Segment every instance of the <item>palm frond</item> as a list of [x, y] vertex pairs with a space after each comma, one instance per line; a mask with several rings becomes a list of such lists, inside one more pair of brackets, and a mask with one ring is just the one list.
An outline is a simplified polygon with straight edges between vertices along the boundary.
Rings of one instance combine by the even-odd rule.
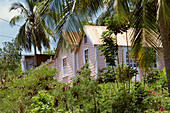
[[12, 26], [16, 24], [16, 22], [18, 22], [26, 18], [26, 16], [22, 14], [20, 15], [15, 15], [10, 21], [10, 25]]
[[[53, 12], [56, 12], [52, 15], [51, 13], [51, 18], [52, 16], [54, 20], [51, 22], [55, 22], [55, 25], [51, 25], [49, 26], [53, 26], [57, 35], [56, 37], [63, 36], [61, 35], [63, 30], [66, 31], [66, 30], [71, 31], [81, 31], [83, 34], [83, 25], [82, 21], [85, 20], [86, 20], [94, 14], [96, 14], [98, 9], [102, 6], [102, 0], [70, 0], [66, 1], [62, 0], [54, 0], [54, 2], [52, 2], [51, 8]], [[72, 41], [73, 41], [74, 44], [74, 39], [69, 39]], [[72, 33], [73, 35], [75, 34], [73, 33]]]
[[18, 43], [18, 45], [19, 45], [24, 48], [25, 48], [26, 51], [30, 52], [31, 50], [31, 48], [32, 42], [30, 29], [27, 22], [25, 22], [20, 28], [18, 33], [15, 39]]
[[9, 10], [10, 11], [20, 9], [21, 10], [21, 14], [24, 13], [27, 15], [29, 14], [29, 13], [25, 7], [20, 3], [18, 2], [19, 3], [15, 2], [13, 3], [12, 4]]
[[[156, 22], [156, 7], [153, 5], [156, 5], [152, 2], [145, 1], [145, 3], [142, 1], [141, 1], [137, 3], [135, 7], [136, 7], [134, 12], [133, 14], [133, 18], [131, 18], [131, 24], [133, 21], [132, 28], [133, 26], [132, 40], [131, 39], [132, 44], [132, 48], [131, 50], [132, 54], [138, 62], [141, 67], [142, 67], [146, 64], [143, 64], [145, 59], [146, 50], [146, 47], [148, 47], [152, 48], [159, 53], [163, 52], [158, 48], [160, 48], [161, 42], [158, 38], [159, 36], [158, 28]], [[151, 50], [149, 49], [147, 49], [147, 51]], [[148, 53], [150, 52], [147, 52]]]

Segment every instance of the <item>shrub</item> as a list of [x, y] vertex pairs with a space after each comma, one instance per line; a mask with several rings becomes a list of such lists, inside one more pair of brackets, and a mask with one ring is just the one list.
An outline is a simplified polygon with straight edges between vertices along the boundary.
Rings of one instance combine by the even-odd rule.
[[39, 94], [35, 96], [31, 99], [33, 103], [31, 105], [31, 109], [32, 107], [31, 112], [36, 113], [41, 113], [39, 112], [44, 113], [51, 113], [55, 111], [55, 109], [53, 107], [53, 96], [50, 95], [46, 92], [48, 91], [41, 90], [43, 91], [39, 91], [38, 93]]
[[[5, 79], [6, 81], [5, 84], [1, 84], [0, 82], [0, 111], [3, 112], [27, 112], [29, 111], [28, 107], [31, 103], [31, 98], [36, 95], [37, 95], [38, 91], [45, 90], [49, 91], [53, 89], [55, 86], [56, 82], [57, 81], [53, 79], [54, 74], [58, 71], [54, 68], [53, 68], [45, 66], [43, 67], [39, 67], [34, 70], [29, 71], [27, 74], [15, 76], [7, 76], [9, 77], [11, 81], [6, 80], [7, 78]], [[7, 108], [9, 109], [6, 109]]]

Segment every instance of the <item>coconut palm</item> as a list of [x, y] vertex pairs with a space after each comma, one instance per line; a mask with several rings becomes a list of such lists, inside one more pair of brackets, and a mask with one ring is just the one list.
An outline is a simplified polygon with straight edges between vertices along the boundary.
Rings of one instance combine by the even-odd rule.
[[68, 39], [73, 43], [75, 43], [77, 40], [75, 38], [77, 34], [75, 34], [71, 31], [81, 31], [80, 35], [81, 37], [84, 32], [83, 31], [83, 22], [91, 20], [94, 15], [97, 14], [98, 8], [99, 10], [103, 3], [103, 1], [101, 0], [69, 0], [65, 1], [61, 0], [49, 0], [50, 2], [50, 8], [53, 12], [50, 13], [47, 18], [48, 18], [47, 20], [49, 24], [48, 25], [52, 28], [50, 29], [54, 29], [56, 33], [55, 32], [55, 37], [60, 37], [64, 40], [67, 41], [64, 36], [63, 31], [69, 31], [69, 33], [66, 33], [72, 38]]
[[[42, 50], [42, 46], [46, 47], [44, 48], [48, 48], [50, 47], [49, 42], [50, 42], [49, 38], [49, 34], [53, 36], [53, 34], [51, 30], [46, 26], [45, 21], [46, 15], [49, 14], [50, 10], [48, 8], [49, 6], [47, 5], [49, 1], [46, 1], [40, 2], [40, 0], [26, 0], [24, 6], [23, 4], [18, 2], [14, 2], [11, 6], [9, 11], [15, 10], [19, 10], [20, 11], [20, 15], [16, 15], [10, 20], [10, 24], [13, 25], [22, 20], [26, 21], [24, 23], [20, 28], [18, 34], [17, 33], [16, 39], [19, 45], [29, 52], [32, 50], [32, 45], [34, 48], [34, 55], [35, 53], [34, 62], [34, 66], [37, 66], [37, 48], [40, 52]], [[43, 7], [44, 6], [46, 7]]]
[[[116, 7], [114, 8], [118, 8], [121, 6], [121, 10], [120, 12], [124, 19], [126, 19], [130, 14], [130, 19], [129, 17], [128, 20], [130, 23], [132, 28], [134, 28], [133, 32], [132, 45], [133, 55], [134, 55], [136, 59], [140, 59], [141, 62], [138, 63], [142, 65], [142, 58], [145, 58], [142, 53], [144, 53], [145, 49], [143, 48], [148, 47], [152, 47], [156, 50], [160, 50], [157, 48], [160, 47], [159, 42], [161, 41], [163, 47], [163, 51], [165, 63], [167, 77], [168, 87], [168, 91], [170, 94], [170, 55], [169, 57], [170, 51], [170, 43], [168, 33], [169, 35], [170, 21], [170, 1], [168, 0], [119, 0], [119, 4], [118, 2], [119, 5], [115, 5]], [[128, 10], [127, 12], [122, 6], [124, 6], [127, 1], [130, 8], [129, 12]]]

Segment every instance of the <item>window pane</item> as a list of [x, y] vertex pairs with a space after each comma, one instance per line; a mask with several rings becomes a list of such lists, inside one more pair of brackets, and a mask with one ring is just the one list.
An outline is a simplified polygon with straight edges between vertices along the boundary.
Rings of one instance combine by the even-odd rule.
[[63, 76], [64, 78], [67, 74], [67, 62], [66, 58], [63, 58]]
[[87, 43], [87, 35], [85, 35], [84, 38], [84, 43]]
[[63, 61], [63, 67], [67, 66], [66, 58], [64, 58]]
[[85, 63], [87, 63], [88, 59], [88, 50], [89, 49], [85, 50]]

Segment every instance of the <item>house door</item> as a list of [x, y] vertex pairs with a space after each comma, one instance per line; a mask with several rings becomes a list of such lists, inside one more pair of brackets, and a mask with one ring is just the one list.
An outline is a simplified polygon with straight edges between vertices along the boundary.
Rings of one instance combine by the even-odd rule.
[[[129, 62], [130, 65], [130, 66], [138, 71], [138, 75], [137, 73], [136, 80], [139, 81], [140, 81], [140, 73], [139, 68], [137, 62], [134, 61], [133, 58], [130, 57], [129, 60], [130, 61], [128, 61], [127, 47], [124, 47], [123, 50], [123, 56], [124, 64], [128, 65], [128, 62]], [[135, 77], [133, 77], [132, 80], [135, 80]]]

